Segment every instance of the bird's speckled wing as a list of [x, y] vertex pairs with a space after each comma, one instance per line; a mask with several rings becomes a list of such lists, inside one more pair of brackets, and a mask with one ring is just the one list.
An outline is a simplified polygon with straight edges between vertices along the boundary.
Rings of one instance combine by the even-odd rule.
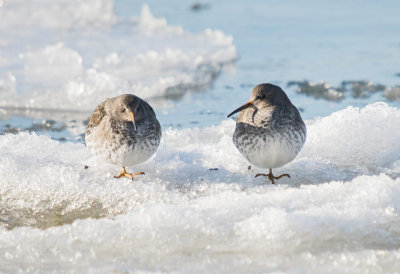
[[97, 106], [90, 118], [89, 124], [88, 124], [86, 132], [87, 135], [91, 133], [92, 129], [100, 124], [101, 120], [106, 116], [105, 106], [105, 102], [103, 102]]

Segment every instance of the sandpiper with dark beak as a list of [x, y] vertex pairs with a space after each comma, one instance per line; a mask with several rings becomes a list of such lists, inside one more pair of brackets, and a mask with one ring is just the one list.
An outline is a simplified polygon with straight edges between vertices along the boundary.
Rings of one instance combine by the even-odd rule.
[[283, 174], [275, 177], [272, 173], [272, 169], [282, 166], [293, 160], [300, 151], [306, 139], [306, 127], [297, 109], [291, 102], [285, 93], [280, 87], [270, 84], [260, 84], [253, 88], [249, 102], [246, 103], [229, 114], [228, 117], [240, 111], [236, 123], [236, 128], [232, 138], [235, 145], [240, 152], [246, 159], [257, 167], [270, 169], [268, 174], [259, 173], [255, 177], [262, 176], [268, 177], [274, 185], [276, 180], [286, 176], [290, 178], [289, 174]]
[[133, 177], [140, 174], [144, 174], [143, 172], [127, 173], [125, 167], [135, 165], [148, 160], [156, 151], [159, 145], [161, 137], [161, 127], [151, 106], [140, 98], [131, 94], [126, 94], [114, 98], [110, 98], [98, 105], [90, 118], [85, 137], [85, 142], [90, 151], [104, 160], [111, 163], [122, 167], [122, 171], [116, 178], [126, 177], [133, 180]]

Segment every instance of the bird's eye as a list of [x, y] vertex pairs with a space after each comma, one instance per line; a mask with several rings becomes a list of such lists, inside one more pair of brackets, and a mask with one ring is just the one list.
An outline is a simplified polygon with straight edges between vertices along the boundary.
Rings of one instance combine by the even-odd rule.
[[125, 112], [125, 108], [123, 106], [121, 109], [121, 112]]
[[258, 98], [262, 100], [265, 99], [265, 95], [260, 95]]

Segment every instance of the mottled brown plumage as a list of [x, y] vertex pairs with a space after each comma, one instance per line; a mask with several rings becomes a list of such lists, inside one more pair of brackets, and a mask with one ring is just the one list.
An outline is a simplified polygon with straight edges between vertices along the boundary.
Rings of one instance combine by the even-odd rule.
[[92, 153], [109, 162], [116, 165], [121, 166], [123, 170], [116, 178], [124, 176], [132, 179], [136, 175], [145, 173], [139, 172], [130, 174], [126, 172], [125, 167], [137, 164], [148, 160], [155, 152], [159, 145], [161, 137], [161, 128], [159, 123], [153, 110], [149, 104], [133, 94], [126, 94], [114, 98], [110, 98], [98, 105], [91, 117], [86, 131], [85, 140], [87, 146]]
[[86, 134], [90, 134], [93, 128], [99, 125], [101, 121], [106, 115], [105, 108], [105, 103], [107, 102], [103, 102], [97, 106], [90, 118], [90, 119], [89, 123], [87, 127]]
[[229, 114], [228, 117], [240, 111], [239, 115], [236, 122], [236, 128], [233, 137], [233, 142], [243, 156], [250, 162], [259, 167], [269, 169], [269, 174], [257, 174], [256, 177], [261, 176], [268, 177], [274, 184], [274, 180], [284, 176], [291, 177], [287, 174], [283, 174], [277, 177], [272, 174], [272, 168], [280, 167], [294, 159], [301, 149], [306, 139], [306, 127], [296, 107], [292, 104], [287, 96], [280, 87], [270, 84], [259, 84], [253, 90], [251, 96], [250, 101]]

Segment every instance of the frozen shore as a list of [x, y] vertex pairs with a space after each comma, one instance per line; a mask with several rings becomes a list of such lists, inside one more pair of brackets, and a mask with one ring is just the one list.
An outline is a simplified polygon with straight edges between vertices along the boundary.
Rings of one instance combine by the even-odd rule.
[[[161, 146], [155, 156], [144, 164], [129, 169], [146, 171], [146, 175], [132, 182], [127, 179], [117, 180], [112, 177], [120, 169], [95, 161], [83, 144], [61, 143], [44, 136], [24, 133], [0, 136], [0, 153], [2, 161], [0, 168], [0, 190], [3, 226], [0, 231], [0, 271], [10, 272], [34, 270], [45, 271], [138, 271], [217, 272], [246, 271], [304, 271], [317, 273], [330, 271], [366, 273], [380, 273], [398, 270], [400, 251], [400, 149], [398, 142], [400, 135], [400, 110], [380, 102], [359, 109], [350, 107], [326, 117], [307, 121], [309, 135], [305, 147], [294, 161], [278, 170], [290, 173], [293, 179], [282, 179], [275, 187], [261, 178], [254, 179], [255, 169], [248, 171], [248, 163], [236, 150], [231, 140], [234, 124], [233, 120], [223, 121], [220, 125], [201, 129], [165, 129]], [[84, 164], [91, 165], [88, 170], [83, 169]]]

